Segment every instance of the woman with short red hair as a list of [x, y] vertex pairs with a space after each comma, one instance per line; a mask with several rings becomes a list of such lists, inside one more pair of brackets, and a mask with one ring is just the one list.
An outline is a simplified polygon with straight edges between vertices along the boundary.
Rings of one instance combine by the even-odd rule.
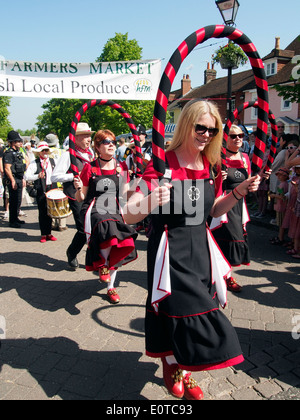
[[82, 214], [85, 220], [85, 231], [87, 235], [88, 247], [86, 257], [86, 271], [99, 271], [100, 281], [108, 284], [108, 297], [111, 303], [119, 303], [120, 299], [114, 286], [118, 268], [136, 259], [135, 241], [137, 234], [135, 230], [124, 222], [119, 203], [119, 195], [125, 194], [128, 189], [128, 169], [124, 161], [120, 163], [114, 158], [116, 147], [116, 139], [114, 133], [109, 130], [99, 130], [94, 136], [94, 148], [97, 157], [95, 161], [85, 165], [80, 178], [75, 179], [74, 184], [77, 190], [76, 199], [80, 202], [84, 201], [82, 209]]

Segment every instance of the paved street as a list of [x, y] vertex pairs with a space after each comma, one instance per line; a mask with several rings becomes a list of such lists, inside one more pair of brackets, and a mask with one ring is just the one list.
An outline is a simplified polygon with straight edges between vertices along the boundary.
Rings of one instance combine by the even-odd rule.
[[[28, 216], [24, 218], [26, 225], [20, 230], [10, 229], [7, 222], [0, 221], [1, 252], [0, 257], [0, 337], [5, 335], [0, 352], [0, 400], [138, 400], [169, 401], [174, 400], [163, 386], [162, 371], [159, 361], [145, 356], [143, 325], [146, 290], [146, 238], [140, 234], [137, 243], [139, 258], [135, 262], [121, 269], [118, 275], [119, 291], [121, 303], [115, 306], [109, 304], [106, 298], [106, 287], [98, 283], [97, 276], [84, 270], [85, 252], [80, 253], [80, 269], [74, 273], [67, 270], [65, 251], [74, 233], [73, 218], [68, 219], [69, 230], [57, 234], [58, 242], [40, 244], [36, 207], [24, 208]], [[269, 245], [269, 238], [277, 232], [262, 225], [249, 224], [248, 229], [250, 236], [253, 263], [249, 267], [237, 268], [235, 272], [237, 279], [244, 287], [240, 295], [229, 294], [229, 303], [225, 313], [236, 328], [242, 345], [246, 362], [235, 368], [193, 374], [200, 383], [207, 400], [223, 400], [300, 399], [300, 329], [300, 296], [299, 262], [286, 255], [282, 247]]]

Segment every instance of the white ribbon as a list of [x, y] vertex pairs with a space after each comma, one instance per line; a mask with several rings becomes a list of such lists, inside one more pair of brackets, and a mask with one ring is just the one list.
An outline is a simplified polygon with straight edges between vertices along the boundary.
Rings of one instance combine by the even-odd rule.
[[224, 309], [227, 304], [227, 285], [225, 280], [231, 273], [232, 268], [228, 261], [225, 258], [223, 254], [217, 244], [214, 237], [209, 229], [207, 229], [207, 233], [208, 241], [210, 252], [211, 259], [212, 279], [212, 283], [216, 285], [216, 290], [219, 302]]
[[169, 257], [169, 246], [167, 229], [162, 235], [159, 247], [157, 252], [155, 266], [154, 270], [154, 274], [152, 294], [152, 299], [151, 303], [156, 312], [158, 312], [158, 305], [160, 301], [161, 301], [171, 294], [170, 264]]
[[94, 199], [90, 205], [86, 213], [85, 218], [84, 231], [86, 235], [87, 241], [88, 246], [89, 244], [92, 231], [91, 218], [92, 207], [93, 208], [95, 201], [95, 197]]
[[[171, 295], [171, 282], [170, 273], [169, 250], [168, 234], [167, 229], [162, 235], [159, 247], [157, 252], [155, 264], [154, 273], [151, 303], [155, 311], [158, 312], [159, 304], [162, 300]], [[216, 285], [216, 290], [219, 302], [224, 309], [227, 302], [227, 285], [225, 280], [231, 273], [231, 266], [224, 256], [217, 244], [210, 230], [207, 227], [207, 235], [210, 253], [212, 276], [212, 283]]]

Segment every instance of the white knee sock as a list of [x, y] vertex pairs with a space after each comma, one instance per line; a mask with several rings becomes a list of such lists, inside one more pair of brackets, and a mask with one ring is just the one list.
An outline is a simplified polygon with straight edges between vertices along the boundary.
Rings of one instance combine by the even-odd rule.
[[110, 275], [111, 279], [110, 283], [107, 284], [107, 290], [114, 288], [114, 284], [116, 279], [117, 271], [118, 270], [110, 270]]
[[[166, 356], [166, 360], [169, 365], [175, 364], [179, 364], [178, 363], [174, 356], [173, 355], [171, 356]], [[188, 372], [184, 370], [182, 372], [184, 377]]]
[[108, 259], [111, 249], [111, 247], [105, 249], [101, 249], [101, 254], [103, 257], [105, 261], [105, 265], [108, 265]]
[[169, 365], [176, 364], [178, 364], [177, 361], [174, 356], [166, 356], [166, 360]]

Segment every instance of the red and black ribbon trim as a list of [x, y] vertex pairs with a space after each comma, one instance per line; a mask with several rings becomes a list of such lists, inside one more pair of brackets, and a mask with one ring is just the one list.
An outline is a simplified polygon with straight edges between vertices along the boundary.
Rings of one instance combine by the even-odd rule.
[[77, 126], [83, 116], [87, 110], [96, 106], [108, 106], [114, 109], [120, 113], [127, 123], [131, 132], [133, 136], [136, 148], [137, 164], [137, 173], [141, 175], [143, 167], [142, 160], [142, 153], [140, 145], [140, 141], [136, 127], [133, 121], [128, 113], [118, 104], [110, 100], [93, 100], [89, 102], [84, 104], [77, 112], [71, 124], [69, 138], [69, 148], [71, 164], [71, 170], [76, 177], [79, 173], [77, 166], [75, 144], [75, 138]]
[[[257, 135], [252, 163], [252, 172], [257, 174], [262, 166], [266, 146], [268, 122], [269, 104], [268, 85], [263, 63], [258, 53], [256, 48], [249, 38], [239, 30], [225, 25], [212, 25], [200, 29], [189, 36], [175, 51], [167, 65], [161, 80], [157, 95], [154, 112], [153, 123], [153, 153], [154, 167], [159, 176], [163, 176], [165, 172], [165, 153], [164, 144], [166, 115], [170, 91], [174, 80], [182, 63], [195, 47], [200, 44], [211, 38], [219, 38], [226, 37], [239, 45], [248, 57], [252, 66], [257, 87], [258, 105]], [[224, 149], [222, 153], [224, 156]]]

